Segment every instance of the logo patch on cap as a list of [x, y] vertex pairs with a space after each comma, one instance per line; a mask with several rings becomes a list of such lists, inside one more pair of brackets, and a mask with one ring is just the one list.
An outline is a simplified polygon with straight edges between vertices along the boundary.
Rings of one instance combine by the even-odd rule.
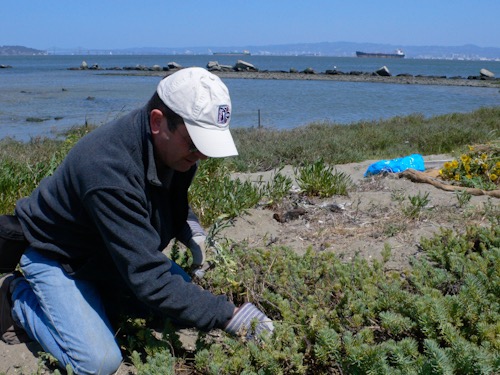
[[220, 105], [218, 109], [218, 124], [223, 124], [221, 125], [227, 124], [230, 118], [230, 109], [228, 105]]

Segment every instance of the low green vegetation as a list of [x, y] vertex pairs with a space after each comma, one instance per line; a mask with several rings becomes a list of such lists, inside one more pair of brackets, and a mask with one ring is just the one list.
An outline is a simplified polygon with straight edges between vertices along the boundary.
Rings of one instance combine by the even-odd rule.
[[349, 190], [353, 185], [352, 181], [349, 176], [344, 173], [338, 171], [333, 167], [327, 166], [322, 158], [321, 158], [311, 164], [298, 167], [295, 171], [295, 173], [298, 185], [304, 194], [310, 196], [329, 197], [335, 195], [347, 195]]
[[408, 196], [408, 199], [411, 205], [403, 207], [403, 213], [408, 217], [412, 219], [417, 219], [427, 207], [429, 203], [429, 192], [423, 194], [420, 192], [416, 195], [412, 196]]
[[58, 140], [43, 138], [36, 138], [27, 143], [6, 139], [0, 141], [0, 214], [8, 214], [13, 212], [15, 204], [18, 199], [28, 195], [40, 182], [45, 177], [51, 175], [64, 158], [67, 153], [76, 142], [84, 135], [92, 130], [92, 127], [84, 126], [74, 129], [63, 137], [63, 140]]
[[[183, 347], [174, 328], [167, 320], [161, 339], [151, 333], [149, 321], [131, 317], [124, 322], [119, 337], [125, 352], [140, 374], [472, 374], [500, 374], [500, 219], [494, 203], [482, 213], [489, 225], [483, 227], [465, 226], [457, 231], [445, 229], [430, 239], [422, 239], [419, 252], [408, 269], [388, 271], [385, 265], [394, 253], [389, 245], [384, 246], [379, 260], [370, 261], [354, 256], [351, 262], [330, 253], [304, 249], [304, 255], [299, 255], [287, 248], [280, 247], [252, 250], [218, 236], [220, 229], [231, 219], [258, 205], [274, 206], [290, 194], [292, 180], [281, 172], [284, 165], [291, 165], [301, 194], [323, 197], [349, 193], [352, 183], [348, 175], [336, 172], [335, 164], [399, 157], [410, 154], [462, 154], [469, 145], [498, 141], [500, 128], [500, 108], [486, 108], [467, 114], [455, 114], [428, 118], [416, 115], [375, 122], [363, 122], [345, 126], [323, 123], [287, 131], [264, 129], [235, 129], [234, 134], [241, 155], [235, 158], [206, 160], [202, 163], [189, 194], [194, 208], [210, 232], [214, 247], [209, 259], [217, 265], [198, 283], [215, 293], [226, 295], [237, 304], [250, 300], [261, 308], [276, 322], [273, 336], [250, 342], [224, 334], [199, 334], [194, 351]], [[27, 143], [5, 140], [0, 143], [0, 212], [12, 213], [17, 199], [30, 193], [44, 177], [51, 174], [77, 140], [92, 128], [82, 127], [72, 131], [59, 140], [35, 139]], [[428, 193], [409, 196], [403, 192], [394, 192], [392, 199], [401, 203], [404, 216], [413, 219], [421, 218], [429, 208]], [[234, 171], [264, 171], [275, 169], [268, 180], [251, 181], [234, 178]], [[189, 257], [174, 247], [174, 256], [181, 265], [189, 266]], [[471, 195], [456, 192], [457, 206], [466, 206]], [[396, 233], [400, 230], [394, 226], [386, 230]]]
[[218, 245], [217, 266], [201, 284], [215, 293], [225, 293], [237, 304], [250, 299], [263, 309], [275, 321], [275, 331], [271, 337], [264, 336], [258, 341], [249, 341], [224, 335], [199, 334], [194, 355], [181, 346], [178, 336], [169, 323], [165, 327], [162, 339], [154, 339], [145, 321], [133, 321], [134, 330], [127, 331], [142, 339], [130, 342], [131, 356], [139, 374], [163, 373], [167, 374], [182, 373], [181, 368], [204, 374], [466, 374], [497, 374], [500, 369], [500, 302], [498, 298], [500, 289], [500, 225], [496, 216], [496, 223], [487, 228], [468, 227], [461, 235], [445, 230], [429, 239], [422, 240], [422, 255], [414, 260], [411, 269], [400, 271], [386, 271], [383, 264], [391, 257], [391, 250], [386, 247], [381, 261], [370, 262], [356, 256], [352, 262], [345, 262], [332, 253], [308, 250], [303, 257], [286, 248], [261, 249], [250, 252], [243, 246]]
[[[316, 171], [326, 168], [333, 168], [337, 164], [399, 157], [414, 153], [419, 153], [425, 155], [447, 153], [459, 155], [467, 150], [470, 145], [492, 142], [499, 139], [500, 127], [500, 107], [484, 108], [468, 114], [451, 114], [427, 118], [419, 114], [403, 117], [397, 117], [387, 120], [355, 123], [348, 126], [329, 123], [314, 123], [307, 126], [284, 131], [261, 128], [234, 128], [233, 133], [240, 155], [215, 162], [209, 159], [205, 176], [199, 174], [196, 180], [206, 181], [206, 174], [233, 172], [251, 172], [278, 169], [289, 164], [297, 168], [304, 167], [312, 176], [316, 164], [320, 164]], [[11, 212], [18, 198], [29, 194], [42, 178], [51, 173], [74, 143], [83, 135], [92, 130], [91, 126], [86, 125], [74, 129], [59, 139], [36, 138], [26, 143], [5, 139], [0, 141], [0, 212]], [[274, 183], [275, 189], [266, 194], [275, 193], [289, 183], [278, 174]], [[211, 222], [216, 215], [210, 214], [211, 218], [205, 222]], [[220, 172], [214, 170], [223, 166], [225, 170]]]
[[401, 272], [385, 272], [383, 263], [357, 258], [347, 263], [337, 258], [334, 254], [309, 251], [303, 256], [299, 256], [285, 248], [278, 248], [249, 252], [242, 248], [226, 249], [225, 262], [215, 269], [204, 285], [218, 293], [230, 291], [230, 297], [238, 303], [249, 298], [260, 306], [276, 321], [276, 331], [273, 337], [250, 343], [228, 337], [216, 344], [206, 344], [207, 337], [199, 340], [206, 343], [196, 352], [194, 367], [203, 374], [263, 373], [271, 374], [492, 374], [500, 370], [500, 306], [499, 295], [500, 227], [496, 225], [486, 229], [470, 228], [461, 236], [445, 230], [434, 238], [421, 242], [425, 256], [415, 259], [412, 269]]
[[482, 109], [468, 114], [450, 114], [428, 118], [418, 114], [381, 121], [359, 122], [347, 126], [328, 123], [314, 123], [307, 126], [285, 131], [253, 128], [235, 128], [233, 131], [240, 155], [236, 158], [228, 159], [235, 171], [264, 171], [284, 165], [296, 166], [310, 164], [321, 158], [329, 165], [333, 165], [370, 160], [395, 158], [416, 153], [425, 155], [434, 154], [451, 153], [459, 155], [467, 150], [469, 145], [486, 143], [500, 138], [500, 107]]

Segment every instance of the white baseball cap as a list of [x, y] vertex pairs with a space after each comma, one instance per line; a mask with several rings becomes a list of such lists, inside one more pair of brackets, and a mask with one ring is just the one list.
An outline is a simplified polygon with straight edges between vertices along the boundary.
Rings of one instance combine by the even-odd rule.
[[231, 110], [231, 102], [228, 90], [219, 77], [200, 67], [193, 67], [179, 70], [160, 81], [157, 88], [157, 92], [162, 101], [174, 112], [183, 119], [189, 134], [196, 148], [203, 154], [209, 157], [222, 157], [238, 155], [229, 127]]

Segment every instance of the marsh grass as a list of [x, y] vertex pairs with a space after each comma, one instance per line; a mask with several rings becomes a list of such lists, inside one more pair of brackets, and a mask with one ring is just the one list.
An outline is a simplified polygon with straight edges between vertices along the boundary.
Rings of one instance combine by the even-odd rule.
[[500, 138], [500, 107], [482, 109], [466, 114], [451, 114], [427, 118], [419, 114], [379, 121], [359, 122], [347, 126], [330, 123], [316, 123], [290, 130], [278, 130], [262, 128], [254, 128], [246, 129], [236, 128], [232, 130], [240, 155], [228, 160], [234, 170], [252, 172], [272, 169], [284, 165], [298, 166], [312, 163], [321, 158], [328, 164], [333, 165], [375, 159], [395, 158], [418, 152], [423, 155], [459, 152], [466, 149], [467, 145], [491, 141]]
[[[243, 181], [232, 181], [228, 174], [234, 171], [251, 172], [268, 170], [290, 165], [296, 168], [304, 168], [303, 177], [309, 172], [309, 176], [313, 176], [314, 167], [321, 160], [325, 168], [332, 168], [338, 164], [375, 159], [399, 157], [413, 153], [428, 154], [459, 153], [471, 144], [483, 143], [498, 139], [500, 132], [500, 107], [482, 109], [466, 114], [451, 114], [427, 118], [419, 114], [379, 121], [359, 122], [347, 126], [330, 123], [316, 123], [290, 130], [277, 130], [261, 128], [240, 129], [236, 128], [232, 130], [240, 156], [207, 162], [196, 178], [200, 186], [194, 186], [191, 196], [204, 219], [205, 224], [212, 223], [222, 214], [235, 215], [259, 201], [263, 195], [268, 195], [272, 203], [282, 195], [289, 182], [280, 175], [275, 175], [274, 186], [266, 191]], [[94, 128], [86, 124], [71, 130], [58, 139], [37, 138], [25, 143], [10, 139], [0, 140], [0, 213], [11, 213], [18, 198], [28, 195], [36, 187], [42, 178], [51, 174], [75, 142]]]

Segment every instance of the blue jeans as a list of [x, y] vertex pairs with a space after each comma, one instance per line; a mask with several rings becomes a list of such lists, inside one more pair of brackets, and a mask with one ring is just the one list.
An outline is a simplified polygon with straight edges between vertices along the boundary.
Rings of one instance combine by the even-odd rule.
[[[117, 370], [121, 363], [122, 357], [113, 329], [105, 312], [103, 302], [96, 287], [92, 282], [72, 278], [61, 267], [59, 262], [43, 255], [29, 247], [22, 257], [20, 264], [26, 280], [21, 280], [17, 283], [13, 292], [13, 317], [19, 325], [25, 329], [29, 336], [38, 342], [44, 350], [58, 359], [60, 365], [64, 368], [70, 364], [75, 374], [111, 374]], [[171, 272], [179, 274], [188, 280], [189, 276], [174, 262]]]

